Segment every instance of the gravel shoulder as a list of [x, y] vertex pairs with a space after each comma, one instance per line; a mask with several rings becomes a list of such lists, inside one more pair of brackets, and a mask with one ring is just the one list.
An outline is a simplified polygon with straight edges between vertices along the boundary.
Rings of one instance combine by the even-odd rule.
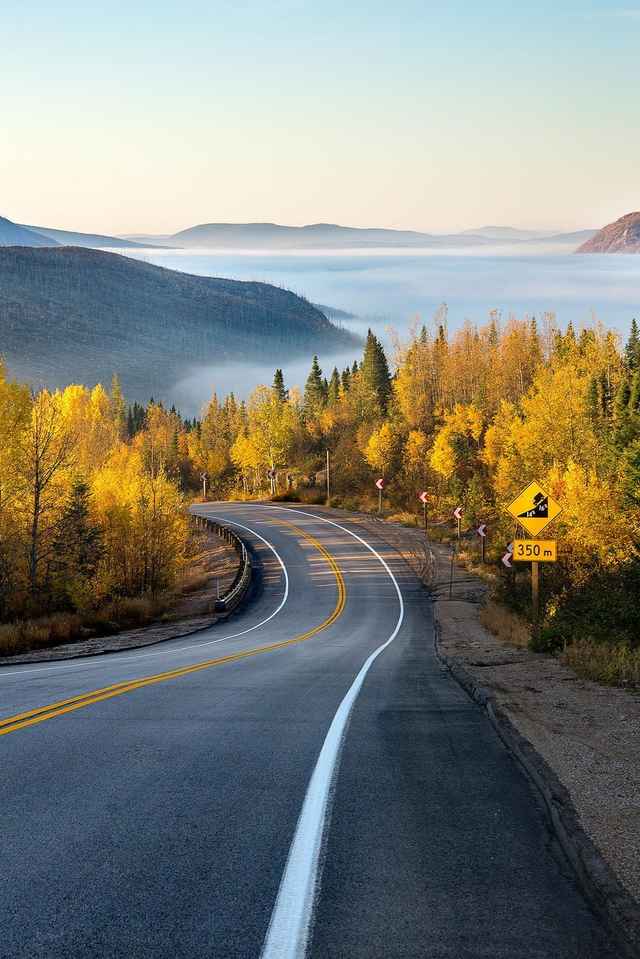
[[521, 735], [530, 742], [566, 787], [585, 831], [629, 893], [640, 902], [640, 692], [602, 686], [580, 678], [554, 658], [505, 644], [486, 630], [478, 619], [486, 588], [481, 580], [464, 570], [456, 569], [452, 596], [449, 600], [449, 551], [435, 546], [436, 572], [434, 591], [436, 617], [440, 625], [440, 652], [457, 661], [469, 675], [495, 699]]

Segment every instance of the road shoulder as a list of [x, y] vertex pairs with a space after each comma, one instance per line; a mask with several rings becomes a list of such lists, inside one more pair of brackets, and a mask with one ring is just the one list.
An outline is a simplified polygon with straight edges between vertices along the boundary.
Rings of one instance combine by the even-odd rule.
[[457, 569], [450, 600], [448, 585], [448, 551], [435, 547], [437, 566], [434, 591], [438, 653], [456, 678], [476, 701], [483, 705], [506, 744], [514, 752], [541, 793], [562, 843], [594, 904], [607, 915], [611, 926], [626, 936], [629, 956], [640, 956], [640, 695], [582, 680], [555, 658], [505, 644], [486, 630], [478, 620], [484, 593], [482, 581], [465, 571]]

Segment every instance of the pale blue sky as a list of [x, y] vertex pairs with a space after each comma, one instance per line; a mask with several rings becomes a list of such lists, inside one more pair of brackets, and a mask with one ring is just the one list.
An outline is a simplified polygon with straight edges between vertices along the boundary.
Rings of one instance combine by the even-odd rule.
[[322, 221], [446, 231], [492, 223], [567, 228], [599, 225], [640, 206], [640, 125], [638, 121], [640, 2], [544, 1], [522, 7], [500, 0], [473, 4], [406, 0], [309, 3], [301, 0], [152, 2], [133, 0], [97, 5], [64, 0], [8, 0], [0, 9], [0, 153], [1, 215], [44, 225], [110, 232], [170, 232], [203, 221], [271, 220], [295, 224]]

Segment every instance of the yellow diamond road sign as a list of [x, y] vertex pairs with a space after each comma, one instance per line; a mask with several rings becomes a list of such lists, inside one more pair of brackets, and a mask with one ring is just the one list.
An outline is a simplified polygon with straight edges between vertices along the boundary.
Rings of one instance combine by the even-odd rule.
[[528, 533], [533, 536], [539, 535], [545, 527], [557, 517], [562, 511], [561, 506], [546, 493], [537, 482], [532, 482], [506, 509]]

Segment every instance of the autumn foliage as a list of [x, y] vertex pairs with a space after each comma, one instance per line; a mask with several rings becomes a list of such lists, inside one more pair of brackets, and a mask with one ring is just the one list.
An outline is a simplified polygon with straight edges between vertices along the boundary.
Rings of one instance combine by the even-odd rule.
[[482, 328], [468, 323], [452, 336], [447, 331], [446, 310], [439, 311], [432, 332], [423, 326], [397, 347], [393, 374], [379, 340], [370, 331], [361, 362], [325, 376], [315, 356], [303, 391], [288, 388], [279, 369], [271, 386], [259, 386], [246, 401], [213, 395], [199, 420], [188, 421], [157, 403], [127, 408], [116, 379], [109, 390], [73, 385], [60, 392], [32, 394], [0, 370], [0, 620], [55, 609], [75, 610], [124, 596], [154, 595], [176, 583], [184, 562], [187, 527], [183, 498], [203, 488], [214, 498], [262, 498], [273, 495], [324, 501], [326, 452], [330, 452], [332, 505], [376, 509], [375, 478], [385, 477], [384, 507], [420, 518], [419, 492], [428, 491], [428, 516], [434, 533], [450, 530], [451, 510], [460, 504], [464, 510], [463, 533], [484, 521], [489, 531], [487, 558], [496, 570], [498, 598], [525, 616], [529, 614], [526, 570], [507, 574], [498, 560], [514, 534], [514, 523], [504, 507], [534, 478], [560, 502], [564, 510], [551, 531], [559, 546], [559, 562], [543, 572], [544, 628], [539, 641], [550, 646], [575, 642], [619, 642], [631, 649], [638, 645], [637, 589], [640, 533], [640, 336], [635, 320], [628, 343], [622, 349], [615, 334], [601, 327], [561, 331], [552, 315], [504, 321], [494, 312]]

